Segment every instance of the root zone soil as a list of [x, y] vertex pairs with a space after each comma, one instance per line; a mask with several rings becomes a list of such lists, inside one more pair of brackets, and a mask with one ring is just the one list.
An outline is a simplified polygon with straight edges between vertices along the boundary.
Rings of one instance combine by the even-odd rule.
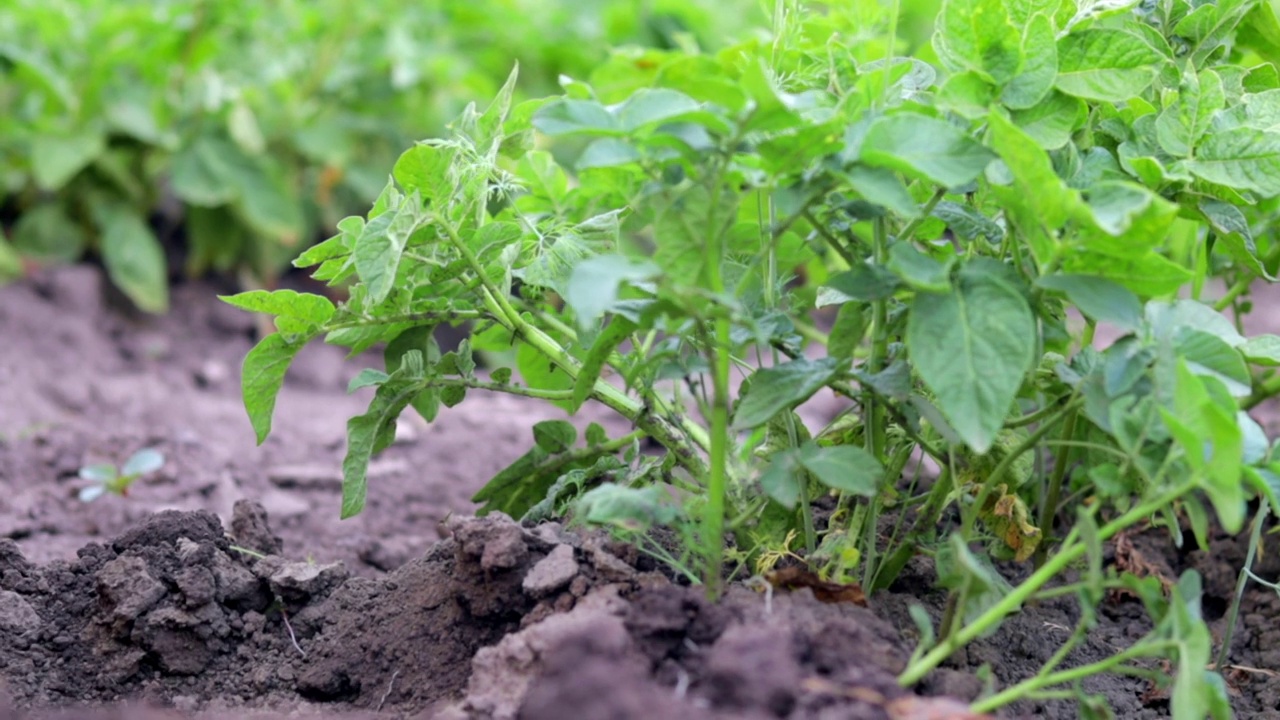
[[[342, 392], [348, 368], [337, 354], [305, 353], [281, 398], [277, 435], [256, 450], [241, 411], [234, 369], [252, 339], [252, 320], [217, 304], [209, 287], [180, 287], [172, 318], [132, 319], [104, 306], [97, 270], [70, 267], [0, 290], [0, 395], [0, 717], [133, 718], [287, 716], [363, 718], [836, 718], [914, 720], [972, 717], [963, 708], [990, 681], [1002, 686], [1033, 674], [1065, 638], [1078, 616], [1071, 599], [1030, 606], [909, 692], [895, 683], [916, 639], [907, 608], [920, 603], [937, 617], [942, 601], [928, 559], [918, 557], [890, 591], [869, 597], [869, 607], [817, 601], [809, 590], [763, 594], [736, 585], [719, 604], [708, 604], [699, 589], [680, 586], [632, 548], [553, 524], [524, 528], [502, 516], [469, 519], [467, 499], [488, 476], [524, 451], [526, 429], [546, 409], [502, 397], [471, 403], [428, 428], [409, 428], [373, 469], [369, 509], [355, 521], [336, 521], [342, 420], [362, 403]], [[1228, 671], [1237, 717], [1280, 717], [1279, 598], [1268, 591], [1247, 592]], [[1205, 615], [1220, 638], [1245, 540], [1217, 537], [1208, 548], [1175, 548], [1155, 534], [1126, 536], [1108, 548], [1108, 561], [1169, 577], [1193, 567], [1205, 577]], [[123, 498], [77, 501], [79, 466], [97, 460], [120, 461], [142, 446], [161, 449], [169, 462]], [[1114, 653], [1147, 630], [1138, 601], [1118, 595], [1102, 606], [1099, 626], [1068, 664], [1088, 663]], [[1086, 682], [1086, 690], [1104, 695], [1121, 718], [1165, 718], [1168, 703], [1144, 681], [1107, 676]], [[1013, 707], [1007, 717], [1075, 718], [1076, 707], [1054, 703]], [[1256, 571], [1265, 578], [1280, 572], [1274, 553]]]

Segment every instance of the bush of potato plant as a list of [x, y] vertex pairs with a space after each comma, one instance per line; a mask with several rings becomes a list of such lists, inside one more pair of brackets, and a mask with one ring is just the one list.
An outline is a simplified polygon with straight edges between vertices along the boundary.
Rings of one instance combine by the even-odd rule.
[[[350, 284], [350, 299], [337, 306], [313, 294], [250, 292], [227, 298], [234, 306], [274, 315], [280, 332], [263, 339], [244, 361], [244, 400], [260, 440], [269, 434], [273, 402], [293, 355], [315, 338], [359, 352], [381, 345], [385, 366], [360, 372], [350, 386], [376, 388], [367, 412], [349, 420], [342, 516], [362, 511], [368, 459], [393, 441], [397, 416], [410, 409], [433, 423], [476, 391], [536, 397], [573, 413], [588, 402], [607, 406], [635, 429], [620, 437], [554, 420], [532, 427], [533, 448], [475, 495], [481, 509], [530, 519], [564, 515], [621, 529], [717, 594], [727, 571], [750, 575], [784, 552], [802, 553], [824, 577], [884, 589], [916, 554], [930, 554], [951, 600], [940, 628], [920, 614], [920, 645], [900, 680], [908, 686], [1042, 592], [1079, 596], [1082, 620], [1056, 659], [1029, 680], [977, 701], [983, 712], [1022, 698], [1070, 696], [1084, 676], [1109, 670], [1163, 678], [1135, 661], [1157, 658], [1172, 662], [1175, 718], [1229, 717], [1224, 683], [1211, 664], [1212, 640], [1199, 615], [1200, 577], [1190, 571], [1169, 588], [1103, 567], [1102, 545], [1120, 533], [1153, 522], [1181, 544], [1184, 526], [1204, 545], [1213, 522], [1234, 533], [1278, 506], [1275, 448], [1247, 411], [1279, 390], [1280, 338], [1241, 333], [1250, 283], [1271, 280], [1280, 257], [1272, 232], [1280, 189], [1280, 25], [1266, 2], [946, 0], [937, 19], [930, 62], [894, 52], [899, 9], [861, 2], [778, 3], [772, 33], [713, 54], [674, 49], [601, 81], [564, 78], [562, 96], [512, 104], [512, 80], [487, 108], [468, 107], [445, 138], [423, 141], [402, 154], [374, 208], [295, 261], [325, 282]], [[1085, 667], [1059, 668], [1068, 651], [1085, 638], [1104, 592], [1122, 587], [1143, 600], [1154, 629], [1114, 657]], [[795, 411], [821, 390], [847, 397], [849, 409], [824, 428], [807, 428]], [[456, 351], [440, 352], [433, 330], [465, 323], [471, 335]], [[1026, 579], [1014, 586], [995, 569], [994, 560], [1028, 564]], [[646, 539], [654, 523], [676, 528], [680, 550]], [[829, 521], [814, 520], [813, 501], [835, 496]], [[476, 352], [512, 363], [479, 371]], [[640, 440], [655, 441], [665, 453], [640, 452]]]

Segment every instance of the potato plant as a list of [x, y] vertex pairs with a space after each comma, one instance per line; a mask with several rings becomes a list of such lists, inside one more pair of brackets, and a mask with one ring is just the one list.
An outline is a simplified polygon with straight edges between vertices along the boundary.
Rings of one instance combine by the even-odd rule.
[[[656, 522], [678, 528], [685, 556], [648, 544], [716, 593], [740, 562], [762, 567], [783, 552], [805, 554], [826, 576], [884, 589], [915, 555], [930, 555], [950, 599], [940, 628], [919, 615], [920, 645], [900, 681], [909, 686], [1037, 596], [1077, 595], [1082, 621], [1052, 662], [1029, 680], [978, 700], [982, 712], [1022, 699], [1079, 696], [1082, 677], [1111, 670], [1169, 682], [1148, 660], [1167, 660], [1177, 670], [1170, 695], [1175, 718], [1229, 717], [1223, 679], [1209, 668], [1212, 640], [1199, 614], [1200, 578], [1191, 571], [1170, 587], [1103, 568], [1102, 545], [1122, 532], [1154, 523], [1180, 544], [1184, 527], [1204, 546], [1212, 523], [1240, 532], [1250, 503], [1279, 510], [1276, 449], [1247, 411], [1279, 390], [1280, 337], [1242, 334], [1250, 283], [1271, 280], [1280, 258], [1272, 233], [1280, 187], [1280, 79], [1275, 66], [1280, 28], [1269, 4], [1244, 0], [1198, 5], [1180, 1], [1092, 3], [1069, 0], [945, 0], [929, 50], [899, 56], [898, 9], [860, 0], [777, 3], [773, 33], [709, 54], [680, 48], [603, 78], [564, 79], [562, 96], [513, 104], [514, 75], [487, 109], [467, 108], [445, 138], [422, 141], [403, 154], [369, 214], [342, 220], [339, 234], [297, 258], [318, 280], [351, 285], [346, 303], [284, 291], [239, 293], [227, 302], [274, 316], [278, 329], [245, 358], [244, 400], [260, 441], [270, 432], [273, 401], [294, 354], [316, 338], [362, 352], [381, 345], [385, 366], [360, 372], [350, 386], [376, 388], [367, 412], [349, 420], [342, 517], [362, 511], [369, 458], [393, 442], [396, 417], [410, 408], [434, 423], [479, 390], [537, 398], [573, 413], [588, 402], [608, 406], [635, 429], [616, 439], [592, 425], [582, 443], [566, 420], [533, 426], [534, 447], [475, 495], [481, 510], [535, 518], [566, 514], [642, 534]], [[1103, 593], [1120, 588], [1142, 598], [1155, 628], [1131, 647], [1096, 664], [1062, 670], [1061, 661], [1086, 636]], [[794, 411], [821, 390], [844, 396], [850, 408], [824, 428], [808, 428]], [[444, 324], [470, 326], [470, 340], [442, 353], [432, 333]], [[1016, 586], [995, 569], [995, 560], [1029, 565]], [[817, 522], [811, 506], [827, 494], [836, 499], [829, 521]], [[478, 350], [514, 364], [479, 370]], [[660, 457], [640, 451], [642, 438], [662, 446]]]

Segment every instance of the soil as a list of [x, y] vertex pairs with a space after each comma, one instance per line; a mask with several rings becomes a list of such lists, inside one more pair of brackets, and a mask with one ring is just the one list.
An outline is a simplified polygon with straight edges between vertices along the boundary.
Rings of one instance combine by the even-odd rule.
[[[345, 417], [360, 412], [368, 396], [346, 394], [345, 383], [363, 363], [324, 346], [303, 351], [280, 394], [272, 438], [257, 448], [239, 398], [238, 364], [254, 339], [254, 319], [215, 301], [219, 287], [179, 285], [169, 317], [140, 317], [110, 304], [98, 269], [82, 266], [48, 271], [0, 290], [0, 633], [0, 718], [340, 717], [345, 718], [751, 718], [966, 719], [962, 702], [982, 692], [984, 671], [1000, 686], [1028, 677], [1052, 654], [1078, 617], [1071, 599], [1033, 605], [910, 692], [895, 684], [916, 640], [908, 606], [921, 603], [936, 617], [942, 604], [928, 560], [915, 560], [890, 591], [870, 597], [870, 608], [817, 601], [809, 590], [763, 594], [735, 585], [717, 605], [674, 581], [632, 548], [551, 523], [528, 529], [500, 515], [472, 519], [470, 497], [491, 475], [526, 451], [530, 423], [559, 415], [553, 408], [504, 396], [474, 396], [429, 426], [406, 420], [399, 438], [371, 467], [368, 509], [354, 520], [337, 521]], [[1228, 676], [1238, 717], [1280, 718], [1280, 595], [1257, 587], [1246, 594]], [[1193, 566], [1205, 576], [1205, 617], [1218, 638], [1244, 552], [1243, 539], [1215, 537], [1208, 548], [1176, 548], [1152, 532], [1129, 537], [1126, 560], [1136, 553], [1167, 578]], [[160, 449], [168, 462], [121, 496], [80, 502], [78, 469], [94, 461], [121, 462], [143, 446]], [[1068, 666], [1109, 656], [1147, 630], [1139, 603], [1119, 596], [1105, 604], [1088, 642], [1068, 658]], [[1167, 718], [1167, 701], [1142, 680], [1106, 677], [1085, 683], [1123, 718]], [[1061, 702], [1013, 707], [1004, 717], [1075, 718], [1076, 707]], [[1280, 574], [1280, 556], [1267, 552], [1258, 573], [1267, 579]]]

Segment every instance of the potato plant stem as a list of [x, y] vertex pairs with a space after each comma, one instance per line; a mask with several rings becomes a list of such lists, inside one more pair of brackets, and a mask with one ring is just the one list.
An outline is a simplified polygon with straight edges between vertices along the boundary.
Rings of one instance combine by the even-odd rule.
[[[1047, 556], [1049, 544], [1046, 537], [1053, 532], [1053, 523], [1059, 508], [1062, 484], [1065, 478], [1073, 447], [1069, 446], [1061, 446], [1056, 457], [1044, 499], [1041, 508], [1039, 523], [1044, 538], [1037, 549], [1034, 560], [1034, 567], [1042, 566]], [[1073, 409], [1064, 421], [1062, 435], [1063, 439], [1069, 441], [1074, 437], [1078, 413]]]
[[[581, 370], [581, 364], [552, 338], [538, 328], [526, 322], [503, 291], [488, 276], [476, 255], [448, 222], [437, 218], [446, 236], [475, 272], [483, 287], [482, 295], [486, 308], [500, 324], [544, 355], [571, 378], [576, 379]], [[697, 449], [689, 445], [688, 440], [705, 449], [710, 445], [704, 429], [691, 420], [681, 419], [679, 430], [657, 414], [648, 411], [644, 404], [629, 397], [619, 389], [602, 380], [597, 380], [592, 391], [592, 396], [638, 425], [676, 455], [676, 459], [697, 477], [705, 476], [705, 466]], [[660, 411], [665, 407], [657, 397], [650, 404]]]
[[[993, 627], [1005, 617], [1019, 608], [1042, 587], [1062, 573], [1070, 564], [1083, 557], [1087, 551], [1087, 545], [1076, 538], [1077, 534], [1074, 530], [1061, 549], [1025, 581], [971, 623], [943, 641], [906, 669], [899, 678], [899, 684], [905, 687], [913, 686], [954, 653]], [[1120, 532], [1174, 502], [1197, 486], [1197, 480], [1190, 480], [1135, 506], [1127, 512], [1099, 529], [1098, 536], [1100, 541], [1104, 542]]]
[[[729, 434], [731, 351], [731, 330], [730, 317], [723, 311], [719, 311], [713, 321], [714, 336], [712, 366], [713, 394], [711, 412], [711, 429], [707, 494], [702, 538], [706, 567], [704, 576], [709, 596], [714, 600], [721, 591], [724, 548], [724, 528], [729, 448]], [[723, 234], [717, 222], [717, 212], [722, 190], [721, 171], [712, 174], [712, 190], [707, 219], [707, 254], [704, 271], [707, 288], [713, 295], [720, 296], [726, 291], [721, 267], [724, 254]]]
[[1169, 640], [1142, 642], [1103, 660], [1056, 672], [1038, 675], [992, 696], [974, 703], [971, 707], [973, 713], [987, 713], [1050, 686], [1071, 683], [1096, 674], [1109, 671], [1130, 660], [1160, 655], [1178, 646], [1178, 642]]

